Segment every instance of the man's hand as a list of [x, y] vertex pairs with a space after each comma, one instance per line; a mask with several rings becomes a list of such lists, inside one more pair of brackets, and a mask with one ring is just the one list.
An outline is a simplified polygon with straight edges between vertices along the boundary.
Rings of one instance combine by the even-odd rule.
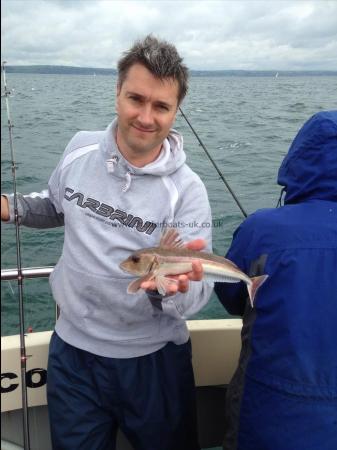
[[[176, 284], [172, 283], [169, 287], [166, 296], [170, 296], [176, 294], [177, 292], [184, 293], [188, 292], [189, 286], [190, 281], [201, 281], [203, 277], [203, 270], [201, 262], [198, 260], [192, 261], [192, 271], [187, 273], [176, 276], [169, 276], [169, 278], [178, 280]], [[202, 239], [197, 239], [192, 241], [191, 241], [184, 246], [188, 249], [198, 251], [202, 250], [206, 246], [206, 242]], [[155, 281], [147, 281], [142, 283], [140, 287], [145, 290], [155, 291], [157, 289]]]
[[8, 201], [7, 197], [1, 195], [1, 220], [4, 221], [8, 221], [10, 217], [9, 216], [9, 208]]

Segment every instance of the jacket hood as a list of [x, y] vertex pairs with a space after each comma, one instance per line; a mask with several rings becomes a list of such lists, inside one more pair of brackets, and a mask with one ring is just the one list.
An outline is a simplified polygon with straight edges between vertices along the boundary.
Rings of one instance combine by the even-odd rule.
[[311, 199], [316, 199], [333, 201], [337, 201], [337, 110], [335, 111], [326, 111], [320, 112], [312, 116], [302, 127], [293, 141], [280, 167], [278, 174], [278, 184], [284, 187], [286, 192], [284, 204], [296, 203]]
[[148, 174], [156, 176], [164, 176], [172, 174], [174, 172], [184, 164], [186, 160], [186, 155], [183, 149], [183, 138], [178, 132], [173, 129], [170, 130], [168, 137], [164, 140], [162, 150], [157, 159], [143, 167], [135, 167], [125, 159], [118, 149], [115, 138], [117, 125], [117, 119], [115, 119], [107, 128], [104, 134], [103, 145], [103, 150], [106, 154], [107, 159], [115, 161], [115, 165], [123, 166], [125, 170], [132, 174]]

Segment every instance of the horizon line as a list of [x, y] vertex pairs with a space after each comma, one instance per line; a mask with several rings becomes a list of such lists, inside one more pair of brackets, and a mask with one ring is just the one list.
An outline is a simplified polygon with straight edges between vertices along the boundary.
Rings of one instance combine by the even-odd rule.
[[[276, 69], [278, 68], [272, 69], [206, 69], [208, 68], [200, 69], [196, 69], [190, 68], [189, 71], [202, 72], [224, 72], [229, 71], [244, 72], [280, 72], [278, 73], [287, 72], [336, 72], [337, 74], [337, 69]], [[79, 69], [92, 70], [117, 71], [117, 69], [113, 68], [100, 67], [88, 66], [79, 66], [59, 64], [8, 64], [8, 61], [6, 66], [7, 68], [18, 67], [59, 67]]]

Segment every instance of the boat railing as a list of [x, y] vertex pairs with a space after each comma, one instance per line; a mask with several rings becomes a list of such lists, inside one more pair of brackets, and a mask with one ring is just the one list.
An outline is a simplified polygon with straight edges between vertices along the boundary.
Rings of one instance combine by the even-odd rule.
[[[41, 267], [32, 267], [22, 268], [21, 273], [23, 278], [46, 278], [50, 275], [54, 268], [54, 266], [43, 266]], [[18, 280], [18, 268], [11, 268], [9, 269], [1, 269], [1, 280]]]
[[[40, 267], [27, 267], [21, 269], [21, 273], [22, 279], [46, 278], [48, 278], [54, 269], [54, 266], [42, 266]], [[8, 269], [1, 269], [1, 281], [19, 280], [18, 279], [19, 276], [17, 268], [12, 268]], [[59, 317], [59, 308], [56, 303], [55, 312], [55, 320]]]

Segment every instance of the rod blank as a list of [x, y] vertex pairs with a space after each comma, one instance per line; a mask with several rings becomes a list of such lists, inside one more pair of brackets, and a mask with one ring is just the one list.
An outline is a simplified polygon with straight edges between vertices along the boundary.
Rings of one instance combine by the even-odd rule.
[[223, 175], [213, 159], [205, 146], [201, 140], [198, 134], [194, 129], [192, 125], [184, 113], [181, 107], [179, 107], [179, 109], [183, 117], [187, 123], [203, 149], [222, 180], [239, 208], [245, 218], [247, 217], [247, 213], [244, 209], [234, 192], [231, 188], [229, 184]]
[[20, 338], [20, 352], [21, 374], [22, 400], [23, 422], [23, 430], [24, 450], [30, 450], [29, 422], [28, 411], [28, 401], [26, 379], [26, 361], [27, 359], [25, 341], [24, 311], [23, 288], [23, 282], [21, 258], [20, 239], [20, 231], [17, 198], [16, 167], [12, 131], [13, 125], [11, 119], [9, 103], [9, 98], [10, 92], [7, 87], [6, 73], [5, 68], [6, 61], [3, 61], [2, 68], [4, 91], [3, 97], [5, 98], [8, 123], [9, 141], [11, 157], [12, 176], [14, 197], [14, 213], [15, 219], [16, 241], [17, 271], [18, 294], [19, 306]]

